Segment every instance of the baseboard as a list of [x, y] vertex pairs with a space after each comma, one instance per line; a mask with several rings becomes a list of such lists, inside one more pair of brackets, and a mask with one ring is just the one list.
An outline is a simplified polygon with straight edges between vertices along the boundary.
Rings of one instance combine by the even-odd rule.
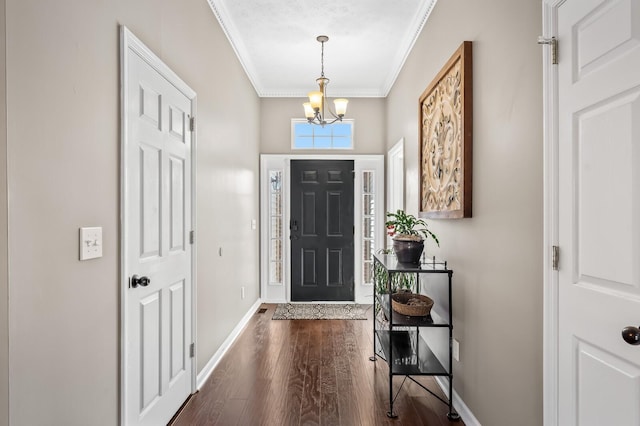
[[[453, 405], [456, 411], [461, 417], [463, 421], [466, 426], [481, 426], [480, 422], [477, 420], [469, 408], [454, 390]], [[435, 377], [436, 381], [443, 391], [448, 398], [450, 398], [449, 391], [449, 379], [446, 377]]]
[[237, 325], [203, 368], [198, 374], [196, 379], [197, 385], [197, 389], [199, 390], [209, 377], [222, 358], [246, 326], [259, 307], [263, 303], [259, 297], [258, 299], [247, 312]]
[[275, 304], [286, 303], [288, 302], [284, 299], [274, 299], [268, 300], [264, 299], [263, 298], [262, 303], [269, 304]]

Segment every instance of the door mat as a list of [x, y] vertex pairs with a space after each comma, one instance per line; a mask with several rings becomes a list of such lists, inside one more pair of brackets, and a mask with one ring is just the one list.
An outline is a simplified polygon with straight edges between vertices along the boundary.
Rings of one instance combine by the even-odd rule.
[[272, 318], [274, 320], [295, 320], [299, 319], [318, 320], [330, 320], [334, 319], [343, 320], [367, 320], [367, 311], [372, 305], [350, 304], [305, 304], [287, 303], [278, 305]]

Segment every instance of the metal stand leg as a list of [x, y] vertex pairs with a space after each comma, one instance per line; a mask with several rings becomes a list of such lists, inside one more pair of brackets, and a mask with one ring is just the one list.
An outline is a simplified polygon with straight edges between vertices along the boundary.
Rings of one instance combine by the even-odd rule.
[[389, 370], [390, 368], [389, 375], [389, 411], [386, 412], [387, 417], [392, 418], [396, 418], [398, 417], [393, 410], [394, 397], [393, 396], [393, 376], [391, 372], [391, 365], [389, 365]]
[[449, 409], [449, 413], [447, 414], [447, 418], [452, 421], [459, 421], [461, 416], [457, 413], [453, 411], [453, 379], [452, 374], [449, 378], [449, 404], [448, 402]]

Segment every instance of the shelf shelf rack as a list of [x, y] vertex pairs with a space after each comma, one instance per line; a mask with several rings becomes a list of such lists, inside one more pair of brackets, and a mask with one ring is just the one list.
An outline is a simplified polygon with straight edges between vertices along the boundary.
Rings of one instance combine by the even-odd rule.
[[[446, 261], [439, 261], [434, 258], [418, 265], [398, 263], [394, 255], [374, 254], [374, 267], [384, 269], [387, 283], [382, 283], [387, 293], [378, 293], [380, 283], [376, 282], [374, 288], [374, 354], [369, 360], [376, 361], [378, 357], [389, 365], [389, 409], [386, 415], [391, 418], [397, 417], [392, 406], [406, 380], [409, 379], [447, 405], [449, 409], [447, 416], [450, 420], [459, 420], [461, 416], [453, 410], [453, 393], [452, 346], [453, 342], [452, 305], [452, 270], [448, 268]], [[400, 314], [391, 310], [391, 282], [394, 274], [415, 274], [415, 291], [420, 293], [420, 274], [446, 274], [448, 286], [447, 290], [448, 308], [443, 316], [432, 310], [430, 315], [422, 317], [413, 317]], [[448, 328], [448, 353], [444, 363], [437, 357], [424, 339], [420, 337], [420, 327]], [[411, 376], [441, 376], [449, 378], [449, 400], [444, 400]], [[393, 394], [393, 376], [405, 376], [403, 381], [395, 396]], [[382, 314], [386, 322], [379, 319], [378, 313]]]

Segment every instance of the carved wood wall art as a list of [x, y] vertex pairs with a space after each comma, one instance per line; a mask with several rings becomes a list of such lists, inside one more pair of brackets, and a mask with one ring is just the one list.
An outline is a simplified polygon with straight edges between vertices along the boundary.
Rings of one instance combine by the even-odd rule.
[[456, 218], [471, 217], [472, 213], [472, 51], [472, 43], [465, 40], [419, 98], [419, 138], [420, 216], [432, 218]]

